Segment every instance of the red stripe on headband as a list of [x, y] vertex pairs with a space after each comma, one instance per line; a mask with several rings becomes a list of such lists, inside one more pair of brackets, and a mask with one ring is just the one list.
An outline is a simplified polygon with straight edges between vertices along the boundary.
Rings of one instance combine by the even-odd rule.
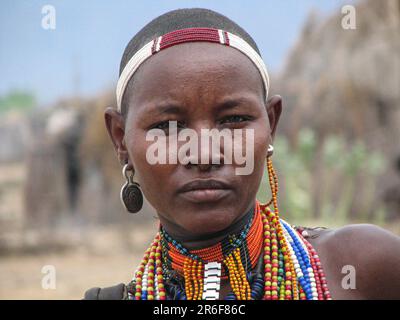
[[225, 38], [225, 45], [229, 46], [230, 45], [229, 36], [228, 38], [228, 34], [225, 30], [223, 33], [223, 34]]
[[[159, 45], [159, 50], [160, 50], [179, 44], [187, 42], [193, 42], [202, 41], [207, 42], [220, 43], [220, 37], [217, 29], [211, 28], [187, 28], [173, 31], [166, 34], [162, 36], [161, 41]], [[225, 45], [229, 45], [229, 41], [228, 37], [227, 32], [222, 32], [225, 39]], [[157, 38], [154, 42], [152, 49], [152, 54], [156, 53], [156, 46]]]

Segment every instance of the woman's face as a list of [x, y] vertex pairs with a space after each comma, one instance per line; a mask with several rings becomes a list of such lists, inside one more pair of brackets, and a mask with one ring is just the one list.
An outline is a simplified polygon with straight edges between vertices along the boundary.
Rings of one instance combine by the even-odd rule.
[[[247, 212], [254, 204], [256, 194], [264, 171], [268, 145], [272, 140], [281, 109], [281, 97], [273, 97], [267, 104], [264, 100], [262, 80], [258, 70], [247, 57], [235, 49], [220, 45], [199, 42], [178, 45], [159, 52], [144, 63], [135, 74], [125, 93], [125, 100], [127, 111], [125, 119], [114, 110], [108, 109], [106, 113], [106, 121], [109, 132], [121, 160], [128, 160], [135, 168], [135, 180], [139, 183], [146, 198], [157, 211], [162, 224], [170, 233], [182, 236], [189, 235], [201, 235], [225, 229]], [[156, 128], [164, 130], [168, 137], [168, 121], [176, 121], [178, 125], [178, 133], [185, 128], [193, 129], [200, 138], [201, 129], [229, 129], [232, 133], [234, 129], [253, 130], [255, 140], [243, 139], [240, 146], [245, 154], [246, 143], [254, 143], [251, 152], [246, 158], [253, 157], [254, 167], [250, 174], [238, 175], [236, 169], [244, 166], [232, 158], [233, 163], [209, 164], [201, 163], [200, 155], [204, 146], [199, 146], [198, 164], [190, 160], [188, 164], [177, 163], [150, 164], [146, 155], [149, 147], [155, 142], [145, 140], [149, 130]], [[184, 192], [185, 185], [196, 180], [210, 180], [217, 180], [222, 185], [202, 186], [207, 190], [193, 190]], [[223, 142], [218, 155], [224, 155]], [[186, 142], [177, 142], [178, 149]]]

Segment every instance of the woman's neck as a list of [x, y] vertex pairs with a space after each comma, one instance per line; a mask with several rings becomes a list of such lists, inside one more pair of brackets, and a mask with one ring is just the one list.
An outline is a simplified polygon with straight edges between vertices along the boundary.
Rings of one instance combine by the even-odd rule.
[[253, 216], [254, 212], [254, 207], [250, 207], [252, 208], [243, 214], [227, 228], [217, 232], [199, 235], [186, 235], [182, 232], [173, 232], [174, 229], [178, 230], [180, 228], [174, 225], [169, 222], [162, 223], [162, 228], [175, 240], [179, 242], [186, 248], [190, 250], [196, 250], [206, 248], [212, 246], [221, 241], [229, 235], [234, 234], [238, 234], [243, 229]]

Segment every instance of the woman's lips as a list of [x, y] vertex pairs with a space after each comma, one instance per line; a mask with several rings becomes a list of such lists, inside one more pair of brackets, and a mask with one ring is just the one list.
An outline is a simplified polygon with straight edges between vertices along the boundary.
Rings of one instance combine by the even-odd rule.
[[189, 201], [197, 203], [204, 202], [214, 202], [219, 200], [228, 195], [231, 191], [230, 189], [203, 189], [199, 190], [194, 190], [181, 193], [182, 197]]
[[229, 195], [233, 191], [228, 184], [222, 181], [211, 179], [198, 179], [187, 183], [178, 189], [178, 194], [187, 200], [191, 202], [199, 203], [204, 202], [215, 202]]

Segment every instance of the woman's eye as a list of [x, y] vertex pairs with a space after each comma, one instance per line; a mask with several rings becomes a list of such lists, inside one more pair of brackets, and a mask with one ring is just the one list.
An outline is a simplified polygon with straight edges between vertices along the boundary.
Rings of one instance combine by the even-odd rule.
[[159, 129], [164, 130], [169, 127], [169, 122], [165, 121], [166, 122], [162, 122], [158, 124], [153, 127], [155, 129]]
[[225, 118], [221, 120], [221, 124], [238, 123], [250, 120], [250, 118], [249, 116], [237, 115], [234, 115], [226, 117]]
[[170, 129], [176, 127], [178, 130], [184, 128], [184, 123], [179, 121], [163, 121], [153, 126], [152, 129], [160, 129], [164, 131], [168, 131], [168, 133]]

